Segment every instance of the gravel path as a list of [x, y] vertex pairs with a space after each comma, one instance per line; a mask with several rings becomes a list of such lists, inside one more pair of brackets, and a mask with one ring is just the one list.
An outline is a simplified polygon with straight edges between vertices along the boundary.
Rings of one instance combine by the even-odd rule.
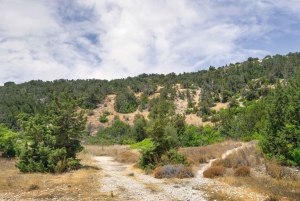
[[99, 162], [99, 166], [103, 169], [104, 173], [104, 177], [100, 181], [102, 185], [100, 190], [103, 192], [113, 192], [114, 195], [118, 195], [120, 200], [146, 200], [150, 201], [163, 200], [165, 201], [170, 200], [182, 200], [199, 201], [206, 200], [203, 195], [203, 192], [199, 190], [198, 185], [204, 185], [210, 181], [206, 179], [196, 177], [191, 179], [171, 179], [173, 180], [156, 179], [148, 175], [141, 174], [136, 171], [130, 169], [130, 165], [125, 165], [114, 161], [113, 157], [102, 156], [94, 158]]
[[[199, 169], [198, 173], [194, 178], [186, 179], [156, 179], [148, 175], [140, 173], [136, 170], [132, 169], [131, 165], [118, 163], [112, 157], [104, 156], [94, 157], [98, 161], [98, 165], [103, 169], [104, 175], [100, 181], [101, 185], [100, 190], [102, 192], [113, 193], [114, 197], [116, 194], [120, 200], [136, 200], [155, 201], [159, 200], [170, 201], [178, 200], [187, 201], [202, 201], [207, 200], [205, 189], [209, 186], [213, 186], [213, 191], [218, 192], [222, 192], [226, 191], [226, 193], [244, 196], [245, 191], [242, 189], [235, 188], [211, 179], [203, 178], [203, 171], [208, 168], [215, 159], [210, 161]], [[228, 151], [222, 155], [222, 159], [234, 151], [243, 147], [239, 147]], [[256, 197], [252, 200], [262, 200], [255, 195]]]

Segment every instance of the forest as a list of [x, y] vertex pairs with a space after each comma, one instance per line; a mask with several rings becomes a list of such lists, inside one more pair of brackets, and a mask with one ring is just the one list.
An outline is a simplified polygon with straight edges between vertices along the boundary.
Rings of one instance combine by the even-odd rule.
[[[279, 164], [291, 166], [300, 166], [300, 160], [300, 53], [296, 52], [285, 55], [269, 55], [262, 59], [249, 57], [247, 61], [219, 67], [210, 66], [208, 70], [179, 74], [171, 73], [166, 75], [158, 74], [142, 74], [138, 76], [108, 81], [95, 79], [81, 80], [67, 80], [63, 79], [51, 81], [34, 80], [20, 84], [9, 82], [0, 87], [0, 147], [3, 157], [19, 157], [19, 162], [15, 165], [23, 172], [61, 172], [81, 166], [76, 158], [76, 154], [82, 150], [82, 143], [95, 144], [145, 144], [141, 152], [140, 167], [144, 169], [152, 169], [160, 165], [172, 163], [185, 163], [184, 157], [176, 152], [179, 147], [203, 146], [229, 139], [246, 141], [259, 140], [259, 146], [268, 159], [275, 159]], [[107, 96], [115, 94], [114, 110], [122, 114], [145, 110], [149, 112], [149, 116], [135, 115], [133, 126], [115, 116], [112, 125], [100, 128], [96, 135], [91, 135], [87, 129], [86, 118]], [[188, 104], [185, 114], [176, 114], [174, 103], [176, 99], [187, 100]], [[202, 118], [202, 122], [211, 122], [205, 125], [194, 125], [185, 123], [188, 114], [194, 114]], [[229, 103], [227, 108], [216, 111], [211, 108], [218, 103]], [[98, 119], [102, 123], [106, 122], [110, 113], [106, 112]], [[198, 89], [202, 89], [197, 102], [193, 99]], [[184, 92], [176, 90], [178, 83]], [[153, 98], [149, 96], [159, 92], [159, 96]]]

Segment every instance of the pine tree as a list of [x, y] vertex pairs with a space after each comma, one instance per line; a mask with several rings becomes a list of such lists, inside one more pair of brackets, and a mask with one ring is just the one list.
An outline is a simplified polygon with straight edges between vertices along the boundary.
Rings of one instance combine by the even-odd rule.
[[78, 100], [73, 100], [68, 92], [64, 92], [60, 98], [56, 94], [53, 101], [47, 105], [44, 113], [39, 114], [22, 121], [23, 136], [26, 141], [19, 157], [19, 161], [15, 166], [23, 172], [62, 172], [69, 169], [80, 167], [79, 160], [76, 160], [76, 154], [84, 148], [80, 144], [79, 138], [83, 135], [85, 128], [86, 120], [83, 110], [79, 111], [78, 104]]

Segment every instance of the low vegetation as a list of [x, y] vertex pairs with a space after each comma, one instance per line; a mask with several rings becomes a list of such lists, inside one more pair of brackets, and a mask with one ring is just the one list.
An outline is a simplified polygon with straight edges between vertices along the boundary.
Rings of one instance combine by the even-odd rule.
[[203, 172], [203, 176], [206, 178], [212, 178], [216, 177], [223, 176], [225, 168], [221, 166], [218, 166], [214, 167], [210, 167]]
[[177, 165], [166, 165], [158, 167], [155, 169], [153, 174], [155, 178], [160, 178], [158, 179], [165, 178], [178, 178], [180, 179], [185, 178], [189, 178], [194, 177], [194, 174], [191, 168], [189, 167], [187, 167], [181, 164]]
[[21, 200], [28, 200], [32, 199], [41, 200], [47, 200], [51, 199], [66, 200], [74, 199], [79, 200], [92, 200], [98, 198], [110, 200], [110, 195], [101, 193], [98, 187], [95, 183], [98, 183], [101, 176], [101, 172], [94, 163], [93, 156], [88, 150], [85, 150], [77, 155], [81, 161], [82, 167], [78, 170], [62, 174], [50, 174], [34, 173], [22, 174], [15, 166], [16, 159], [10, 159], [0, 158], [0, 199], [8, 200], [13, 198]]

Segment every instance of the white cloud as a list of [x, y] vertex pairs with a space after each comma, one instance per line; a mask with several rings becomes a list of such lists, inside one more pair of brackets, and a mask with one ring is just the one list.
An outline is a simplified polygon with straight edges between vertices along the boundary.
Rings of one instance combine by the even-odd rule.
[[[59, 1], [17, 0], [13, 1], [5, 0], [0, 1], [0, 84], [9, 81], [22, 82], [34, 79], [51, 80], [63, 78], [67, 79], [90, 78], [110, 79], [137, 75], [143, 73], [177, 73], [193, 71], [200, 69], [207, 69], [209, 65], [218, 66], [245, 60], [249, 56], [260, 57], [274, 53], [261, 47], [274, 43], [278, 35], [299, 33], [299, 29], [294, 25], [300, 17], [298, 12], [300, 5], [292, 1], [215, 1], [207, 0], [203, 1], [181, 0], [146, 0], [142, 1], [130, 0], [95, 0]], [[284, 16], [277, 17], [278, 13]]]

